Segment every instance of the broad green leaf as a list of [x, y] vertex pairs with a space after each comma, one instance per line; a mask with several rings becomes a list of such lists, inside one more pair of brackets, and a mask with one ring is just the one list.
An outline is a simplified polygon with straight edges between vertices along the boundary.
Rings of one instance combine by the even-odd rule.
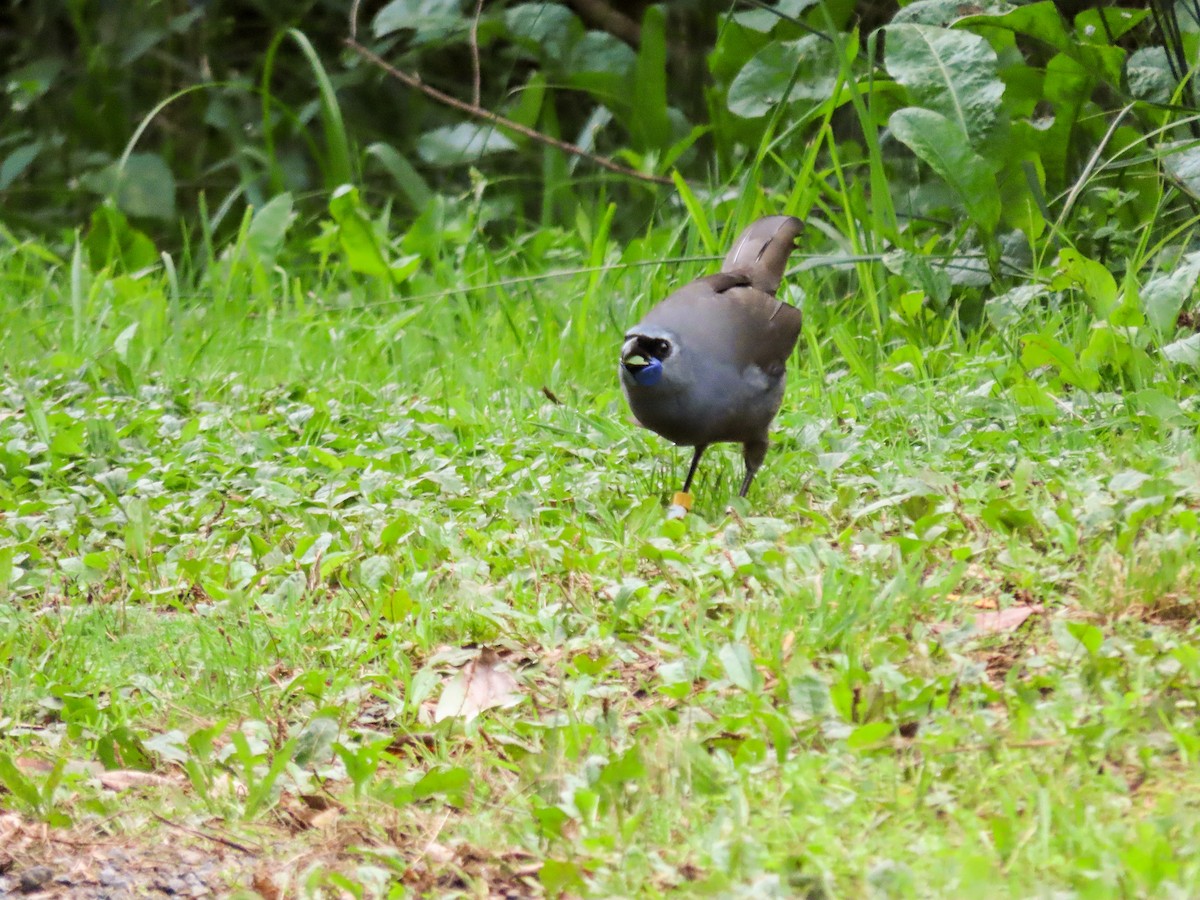
[[36, 785], [24, 776], [17, 765], [7, 753], [0, 753], [0, 783], [13, 795], [33, 809], [37, 810], [41, 808], [41, 795]]
[[340, 730], [338, 722], [333, 718], [326, 716], [318, 716], [309, 721], [297, 737], [294, 746], [293, 761], [297, 766], [306, 767], [311, 764], [326, 762], [331, 756], [333, 743], [338, 737]]
[[351, 269], [356, 272], [386, 279], [391, 277], [391, 271], [383, 253], [383, 249], [372, 225], [362, 208], [357, 188], [345, 185], [334, 191], [329, 203], [329, 209], [337, 223], [339, 244]]
[[1135, 365], [1135, 353], [1140, 355], [1140, 350], [1134, 345], [1133, 340], [1139, 332], [1137, 327], [1116, 327], [1109, 321], [1099, 321], [1093, 323], [1087, 346], [1080, 352], [1079, 359], [1082, 368], [1098, 372], [1107, 369], [1115, 371], [1130, 371]]
[[1072, 166], [1070, 149], [1084, 104], [1095, 88], [1096, 80], [1094, 73], [1066, 54], [1058, 53], [1046, 64], [1042, 90], [1042, 96], [1053, 112], [1053, 119], [1049, 128], [1044, 128], [1044, 120], [1039, 127], [1026, 129], [1027, 140], [1039, 155], [1048, 185], [1063, 185], [1071, 178]]
[[515, 150], [517, 145], [493, 125], [485, 125], [463, 122], [452, 126], [443, 126], [422, 134], [417, 142], [417, 151], [422, 160], [432, 165], [446, 167], [460, 167], [466, 163], [474, 162], [489, 154]]
[[769, 8], [750, 9], [734, 13], [731, 20], [748, 29], [765, 33], [771, 31], [775, 25], [789, 17], [794, 18], [798, 17], [807, 9], [817, 4], [820, 0], [781, 0]]
[[1021, 358], [1023, 365], [1032, 370], [1044, 366], [1050, 366], [1057, 370], [1060, 378], [1067, 383], [1090, 390], [1096, 390], [1099, 386], [1099, 378], [1094, 370], [1082, 367], [1072, 350], [1056, 339], [1040, 334], [1024, 336]]
[[1076, 33], [1081, 41], [1107, 44], [1111, 41], [1118, 40], [1140, 24], [1151, 14], [1149, 9], [1118, 8], [1084, 8], [1074, 17]]
[[393, 565], [390, 557], [379, 555], [373, 555], [362, 561], [359, 570], [359, 577], [364, 587], [372, 591], [378, 590], [391, 573]]
[[1168, 103], [1176, 85], [1176, 80], [1171, 71], [1166, 51], [1161, 46], [1140, 48], [1131, 55], [1126, 65], [1126, 77], [1130, 94], [1136, 99], [1160, 103]]
[[1112, 311], [1118, 300], [1118, 287], [1114, 277], [1105, 266], [1094, 260], [1089, 259], [1073, 248], [1066, 248], [1060, 252], [1057, 262], [1057, 271], [1051, 283], [1052, 289], [1059, 290], [1074, 288], [1082, 292], [1097, 316], [1106, 316]]
[[402, 516], [394, 519], [386, 525], [380, 533], [379, 542], [380, 547], [387, 548], [395, 545], [398, 540], [412, 527], [407, 516]]
[[959, 20], [955, 26], [962, 28], [983, 26], [1004, 28], [1035, 39], [1037, 43], [1054, 49], [1076, 61], [1094, 77], [1099, 78], [1114, 86], [1120, 86], [1125, 55], [1123, 50], [1108, 43], [1110, 33], [1115, 38], [1128, 27], [1133, 27], [1144, 14], [1144, 10], [1135, 14], [1137, 19], [1132, 21], [1118, 17], [1109, 17], [1107, 26], [1099, 24], [1098, 19], [1087, 20], [1086, 14], [1076, 18], [1077, 30], [1073, 29], [1063, 16], [1054, 0], [1042, 0], [1035, 3], [1024, 4], [1000, 15], [976, 15]]
[[42, 147], [42, 143], [39, 139], [19, 147], [8, 154], [0, 165], [0, 191], [5, 190], [24, 173], [37, 157]]
[[847, 737], [846, 743], [849, 748], [854, 750], [869, 749], [887, 739], [893, 733], [894, 727], [890, 722], [871, 722], [858, 727]]
[[985, 306], [985, 314], [992, 325], [1001, 330], [1011, 328], [1021, 321], [1024, 311], [1033, 300], [1041, 298], [1046, 293], [1042, 285], [1019, 285], [1002, 294], [987, 300]]
[[1100, 649], [1103, 643], [1103, 633], [1098, 626], [1084, 622], [1067, 622], [1066, 628], [1070, 635], [1076, 639], [1090, 655], [1095, 655]]
[[1190, 140], [1186, 141], [1163, 142], [1155, 149], [1167, 174], [1179, 187], [1193, 198], [1200, 199], [1200, 142]]
[[622, 754], [610, 760], [602, 769], [596, 783], [611, 786], [617, 786], [625, 783], [637, 781], [646, 776], [646, 768], [642, 758], [640, 748], [636, 743]]
[[1042, 0], [1037, 2], [1020, 5], [1000, 15], [981, 14], [967, 17], [956, 22], [960, 27], [985, 26], [1006, 28], [1014, 32], [1034, 38], [1040, 43], [1061, 51], [1069, 51], [1075, 46], [1075, 38], [1068, 24], [1064, 19], [1054, 0]]
[[[969, 8], [959, 0], [915, 0], [897, 11], [892, 20], [893, 25], [911, 23], [938, 26], [946, 26], [961, 18], [965, 9], [978, 9], [982, 4], [971, 4]], [[1003, 12], [1002, 8], [990, 12]], [[1007, 4], [995, 4], [999, 6], [1007, 7]]]
[[564, 61], [573, 43], [582, 36], [583, 30], [581, 23], [566, 5], [550, 2], [530, 2], [514, 6], [504, 11], [504, 19], [510, 38], [517, 44], [532, 50], [537, 58], [551, 63]]
[[885, 64], [889, 74], [906, 88], [914, 104], [937, 112], [952, 121], [974, 146], [979, 147], [994, 126], [1005, 88], [997, 73], [997, 55], [984, 38], [968, 32], [915, 24], [888, 27], [886, 34]]
[[949, 184], [958, 195], [973, 222], [988, 235], [995, 231], [1001, 212], [995, 180], [986, 161], [972, 150], [965, 135], [956, 123], [937, 112], [928, 109], [909, 107], [895, 112], [888, 123], [894, 136], [907, 146]]
[[269, 268], [274, 265], [275, 258], [282, 247], [288, 229], [295, 218], [291, 193], [284, 193], [275, 197], [254, 213], [246, 234], [246, 243], [252, 253], [264, 267]]
[[760, 684], [760, 677], [753, 664], [753, 660], [749, 648], [743, 643], [727, 643], [721, 647], [718, 656], [726, 675], [733, 684], [745, 691], [752, 691], [757, 690]]
[[794, 678], [788, 682], [788, 692], [790, 701], [795, 711], [809, 717], [819, 717], [828, 713], [832, 707], [829, 686], [819, 675], [813, 673]]
[[126, 213], [133, 216], [171, 220], [175, 218], [175, 179], [165, 160], [157, 154], [145, 153], [134, 153], [127, 158], [123, 170], [113, 170], [117, 204]]
[[587, 884], [584, 878], [584, 871], [578, 863], [572, 861], [547, 858], [542, 863], [538, 871], [538, 878], [547, 896], [556, 897], [571, 895], [581, 895], [586, 892]]
[[911, 286], [920, 289], [932, 302], [935, 308], [940, 311], [945, 310], [950, 298], [950, 280], [944, 271], [933, 268], [924, 256], [906, 251], [894, 251], [883, 255], [883, 265], [891, 272], [901, 277]]
[[[731, 112], [744, 118], [755, 118], [765, 115], [786, 99], [790, 103], [802, 100], [822, 101], [830, 99], [837, 83], [839, 64], [836, 47], [814, 34], [789, 43], [772, 43], [751, 58], [739, 72], [729, 88], [727, 104]], [[787, 91], [795, 73], [795, 83]]]
[[413, 785], [413, 799], [421, 799], [440, 794], [452, 806], [463, 806], [465, 794], [472, 781], [472, 774], [464, 767], [443, 767], [430, 770]]
[[110, 201], [106, 201], [92, 214], [89, 232], [83, 242], [90, 266], [95, 272], [112, 265], [119, 265], [127, 271], [134, 271], [154, 265], [158, 260], [158, 252], [150, 238], [146, 234], [130, 225], [124, 214]]
[[1009, 499], [1001, 497], [992, 500], [985, 505], [980, 514], [981, 519], [992, 529], [1001, 533], [1024, 532], [1034, 532], [1037, 527], [1037, 520], [1029, 509], [1014, 505]]
[[1167, 359], [1175, 363], [1189, 366], [1196, 369], [1200, 369], [1200, 333], [1170, 343], [1162, 348], [1161, 353]]
[[449, 32], [464, 26], [461, 0], [393, 0], [376, 13], [372, 26], [375, 37], [380, 38], [399, 30], [412, 30], [422, 37], [422, 43], [439, 39]]
[[1140, 415], [1148, 416], [1163, 424], [1184, 424], [1188, 421], [1188, 417], [1178, 401], [1159, 390], [1147, 388], [1128, 396]]
[[[623, 79], [631, 75], [638, 59], [630, 47], [612, 35], [597, 31], [588, 31], [573, 47], [568, 58], [564, 63], [570, 83], [582, 86], [616, 84], [614, 78]], [[599, 81], [593, 76], [605, 76]]]
[[1149, 324], [1161, 334], [1175, 329], [1179, 313], [1187, 299], [1191, 296], [1200, 277], [1200, 250], [1186, 254], [1169, 272], [1158, 274], [1141, 287], [1142, 306]]
[[48, 92], [57, 80], [69, 56], [48, 56], [34, 61], [5, 73], [5, 91], [9, 95], [12, 110], [17, 113], [24, 112], [30, 105]]

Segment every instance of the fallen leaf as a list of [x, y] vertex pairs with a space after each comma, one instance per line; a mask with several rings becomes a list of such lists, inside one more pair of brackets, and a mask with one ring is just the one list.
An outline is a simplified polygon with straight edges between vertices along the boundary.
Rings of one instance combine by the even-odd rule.
[[789, 631], [785, 633], [782, 641], [780, 653], [784, 661], [790, 660], [795, 642], [795, 631]]
[[338, 822], [341, 815], [341, 811], [335, 808], [330, 808], [312, 814], [309, 820], [309, 826], [314, 829], [319, 830], [325, 830], [330, 828]]
[[455, 854], [453, 850], [445, 845], [431, 839], [425, 846], [422, 852], [425, 858], [437, 865], [446, 865], [452, 862], [455, 858]]
[[344, 811], [344, 806], [335, 799], [325, 794], [301, 794], [298, 798], [305, 806], [312, 810], [318, 811], [322, 811], [330, 809], [336, 809], [340, 811]]
[[447, 718], [462, 716], [468, 723], [486, 709], [513, 705], [522, 699], [515, 679], [505, 668], [494, 650], [485, 647], [479, 654], [477, 658], [466, 665], [446, 682], [434, 712], [434, 721], [439, 722]]
[[976, 631], [987, 634], [994, 634], [1011, 632], [1019, 628], [1030, 616], [1044, 612], [1044, 608], [1041, 604], [1013, 606], [1000, 611], [979, 613], [975, 616], [974, 623]]
[[265, 900], [281, 900], [284, 894], [271, 875], [263, 866], [253, 875], [252, 885], [253, 889]]
[[149, 772], [133, 770], [110, 770], [102, 773], [97, 777], [103, 788], [110, 791], [123, 791], [136, 787], [168, 785], [174, 783], [168, 777]]

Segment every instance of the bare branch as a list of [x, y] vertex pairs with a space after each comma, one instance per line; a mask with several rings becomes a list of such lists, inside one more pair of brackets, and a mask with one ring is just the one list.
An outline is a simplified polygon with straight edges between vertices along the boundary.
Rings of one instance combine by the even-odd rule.
[[478, 26], [482, 11], [483, 0], [477, 0], [475, 14], [471, 24], [469, 39], [472, 58], [473, 84], [473, 105], [477, 107], [481, 106], [481, 67], [478, 40]]
[[441, 91], [425, 83], [416, 75], [398, 69], [352, 38], [346, 38], [343, 44], [393, 77], [437, 101], [474, 117], [516, 132], [535, 141], [551, 146], [563, 152], [586, 159], [601, 167], [618, 174], [651, 183], [673, 185], [672, 180], [666, 177], [643, 173], [592, 153], [574, 144], [547, 135], [472, 103], [468, 103]]

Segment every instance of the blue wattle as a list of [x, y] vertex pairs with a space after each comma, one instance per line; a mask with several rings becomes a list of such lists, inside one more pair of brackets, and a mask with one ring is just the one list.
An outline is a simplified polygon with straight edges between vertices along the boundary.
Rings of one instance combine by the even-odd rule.
[[638, 384], [644, 386], [652, 386], [658, 383], [662, 376], [663, 369], [661, 360], [652, 357], [647, 364], [636, 372], [633, 377]]

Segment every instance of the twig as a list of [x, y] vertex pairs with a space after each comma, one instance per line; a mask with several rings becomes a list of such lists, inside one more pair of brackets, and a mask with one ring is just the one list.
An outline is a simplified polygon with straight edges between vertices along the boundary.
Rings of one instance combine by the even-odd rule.
[[426, 842], [420, 853], [420, 857], [424, 858], [428, 856], [434, 844], [441, 833], [450, 815], [450, 811], [448, 808], [444, 813], [434, 829], [432, 829]]
[[674, 184], [669, 178], [643, 173], [621, 165], [609, 159], [592, 153], [576, 145], [544, 134], [477, 105], [465, 102], [426, 84], [417, 76], [399, 69], [387, 62], [352, 38], [345, 38], [343, 44], [393, 77], [439, 102], [475, 117], [514, 131], [528, 138], [553, 147], [563, 152], [586, 159], [601, 167], [618, 174], [648, 182], [667, 185]]
[[1007, 743], [985, 744], [977, 744], [941, 749], [924, 748], [924, 752], [933, 755], [949, 755], [980, 752], [996, 749], [1018, 750], [1025, 749], [1037, 749], [1056, 746], [1062, 743], [1060, 739], [1035, 739], [1026, 741]]
[[483, 0], [477, 0], [474, 18], [472, 20], [469, 37], [469, 42], [472, 58], [473, 84], [473, 105], [477, 107], [481, 106], [481, 67], [478, 40], [478, 26], [482, 11]]
[[209, 833], [174, 822], [157, 813], [151, 812], [152, 817], [166, 825], [197, 837], [203, 838], [253, 856], [261, 855], [261, 850], [256, 850], [225, 837]]

